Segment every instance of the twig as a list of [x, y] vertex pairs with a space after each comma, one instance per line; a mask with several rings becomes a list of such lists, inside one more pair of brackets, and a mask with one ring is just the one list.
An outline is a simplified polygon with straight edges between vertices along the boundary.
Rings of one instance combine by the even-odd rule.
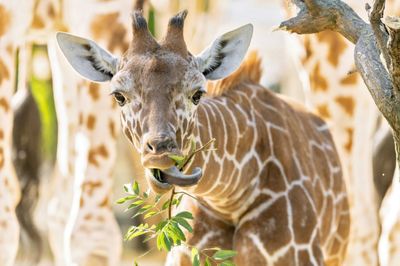
[[172, 207], [172, 203], [174, 198], [175, 192], [175, 187], [173, 187], [171, 191], [170, 200], [169, 199], [168, 214], [168, 219], [171, 219]]
[[205, 144], [201, 147], [192, 152], [186, 159], [184, 163], [180, 169], [181, 170], [183, 170], [188, 164], [196, 154], [207, 149], [216, 139], [214, 138], [210, 140]]

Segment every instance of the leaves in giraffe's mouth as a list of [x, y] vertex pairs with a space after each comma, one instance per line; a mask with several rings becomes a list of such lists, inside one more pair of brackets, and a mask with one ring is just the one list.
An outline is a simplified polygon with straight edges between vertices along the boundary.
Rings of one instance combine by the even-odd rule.
[[183, 172], [185, 168], [192, 160], [197, 153], [210, 150], [209, 147], [216, 139], [212, 139], [204, 145], [199, 148], [196, 148], [196, 142], [193, 140], [190, 141], [190, 148], [188, 154], [183, 156], [173, 155], [168, 156], [175, 161], [175, 166], [168, 169], [160, 171], [161, 175], [160, 174], [161, 179], [170, 184], [181, 186], [192, 186], [198, 183], [202, 175], [202, 170], [199, 166], [194, 168], [191, 174], [184, 174]]
[[151, 172], [154, 178], [159, 182], [163, 184], [168, 184], [175, 185], [183, 187], [192, 186], [198, 183], [202, 175], [202, 169], [198, 167], [194, 168], [191, 174], [185, 174], [184, 169], [194, 157], [198, 153], [202, 151], [208, 150], [209, 146], [216, 140], [212, 139], [201, 147], [196, 150], [196, 143], [192, 140], [190, 143], [190, 148], [188, 154], [182, 156], [180, 155], [170, 155], [169, 157], [175, 162], [175, 166], [168, 169], [163, 170], [157, 169], [151, 169]]
[[154, 178], [158, 180], [157, 181], [161, 182], [162, 183], [166, 183], [165, 178], [164, 180], [164, 175], [160, 169], [151, 169], [151, 172]]

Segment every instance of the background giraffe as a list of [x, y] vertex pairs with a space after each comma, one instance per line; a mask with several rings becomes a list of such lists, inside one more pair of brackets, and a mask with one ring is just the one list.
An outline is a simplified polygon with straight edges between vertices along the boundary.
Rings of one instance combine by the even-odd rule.
[[[309, 105], [314, 107], [320, 115], [329, 121], [343, 164], [347, 168], [349, 177], [348, 184], [351, 202], [352, 217], [352, 238], [349, 245], [348, 265], [377, 265], [379, 259], [377, 249], [380, 232], [381, 220], [385, 227], [393, 227], [393, 214], [389, 222], [385, 222], [386, 218], [379, 219], [378, 215], [380, 204], [385, 194], [376, 194], [373, 180], [377, 178], [386, 178], [381, 176], [373, 176], [371, 167], [373, 142], [371, 141], [376, 129], [377, 110], [363, 82], [357, 73], [351, 73], [354, 68], [353, 51], [353, 45], [338, 34], [330, 32], [325, 32], [313, 35], [300, 36], [305, 51], [300, 63], [309, 75], [309, 82], [306, 93], [306, 99]], [[363, 2], [357, 1], [347, 1], [361, 17], [367, 16]], [[391, 239], [386, 241], [391, 245], [392, 255], [400, 251], [394, 252], [396, 244], [392, 241], [397, 238], [392, 234]], [[392, 12], [396, 9], [394, 1], [388, 1], [388, 10]], [[379, 256], [390, 249], [386, 246], [380, 249]], [[387, 187], [377, 189], [385, 193]], [[381, 265], [386, 265], [381, 259]], [[394, 196], [392, 194], [391, 198], [393, 203]], [[393, 206], [389, 208], [393, 211]]]
[[26, 22], [21, 15], [13, 16], [18, 7], [15, 1], [2, 1], [0, 3], [0, 36], [1, 40], [0, 45], [0, 185], [0, 250], [0, 265], [10, 266], [14, 264], [14, 260], [18, 249], [19, 233], [19, 227], [15, 213], [15, 209], [20, 197], [20, 192], [13, 165], [11, 152], [12, 148], [12, 139], [13, 115], [11, 105], [11, 99], [15, 89], [15, 63], [16, 49], [18, 44], [14, 42], [15, 37], [23, 35], [26, 24]]
[[[333, 32], [326, 32], [298, 37], [305, 49], [299, 63], [308, 78], [309, 84], [306, 84], [305, 96], [307, 104], [313, 108], [320, 115], [327, 120], [335, 140], [345, 172], [350, 202], [351, 216], [351, 230], [348, 256], [346, 260], [346, 265], [378, 265], [377, 246], [380, 232], [378, 214], [379, 203], [374, 185], [372, 173], [372, 139], [376, 126], [377, 110], [359, 74], [352, 71], [355, 69], [353, 57], [354, 47], [340, 35]], [[363, 1], [346, 1], [361, 15], [365, 13]]]
[[[115, 104], [108, 95], [106, 87], [84, 81], [72, 74], [70, 68], [66, 67], [64, 59], [57, 56], [56, 49], [53, 42], [49, 42], [49, 51], [53, 72], [53, 82], [59, 126], [59, 139], [57, 159], [57, 170], [55, 195], [50, 208], [51, 223], [49, 228], [50, 232], [50, 242], [56, 259], [56, 263], [60, 265], [69, 265], [71, 261], [80, 265], [118, 265], [121, 253], [121, 236], [111, 208], [112, 170], [116, 154], [115, 147], [118, 128], [118, 118], [114, 113]], [[101, 2], [63, 1], [59, 13], [63, 23], [68, 30], [77, 34], [89, 36], [101, 42], [109, 51], [120, 52], [125, 51], [128, 45], [128, 29], [130, 18], [130, 13], [133, 9], [134, 1], [115, 1]], [[64, 192], [66, 187], [70, 189], [68, 193], [71, 198], [63, 199], [58, 196]], [[59, 231], [65, 232], [60, 237]]]
[[[110, 206], [111, 184], [111, 171], [115, 156], [115, 138], [118, 127], [117, 119], [112, 112], [113, 104], [106, 92], [98, 86], [84, 82], [73, 76], [68, 80], [68, 70], [62, 69], [62, 76], [57, 60], [55, 46], [50, 43], [49, 50], [53, 71], [53, 78], [59, 125], [59, 139], [55, 195], [50, 208], [50, 239], [57, 265], [71, 265], [72, 260], [80, 265], [117, 265], [121, 250], [121, 236]], [[14, 92], [15, 68], [15, 51], [17, 47], [26, 47], [34, 43], [47, 43], [54, 35], [56, 30], [69, 30], [92, 36], [100, 41], [112, 51], [123, 51], [128, 43], [123, 41], [127, 32], [124, 27], [129, 25], [129, 15], [133, 5], [133, 1], [94, 2], [86, 3], [85, 8], [88, 12], [77, 12], [83, 5], [77, 1], [62, 1], [42, 0], [40, 1], [12, 1], [0, 2], [1, 31], [1, 83], [3, 96], [1, 102], [1, 161], [4, 166], [0, 173], [4, 184], [1, 203], [8, 217], [2, 217], [1, 236], [1, 265], [13, 265], [18, 243], [18, 224], [14, 215], [14, 210], [19, 198], [19, 194], [10, 160], [12, 120], [10, 100]], [[71, 19], [63, 22], [63, 17]]]

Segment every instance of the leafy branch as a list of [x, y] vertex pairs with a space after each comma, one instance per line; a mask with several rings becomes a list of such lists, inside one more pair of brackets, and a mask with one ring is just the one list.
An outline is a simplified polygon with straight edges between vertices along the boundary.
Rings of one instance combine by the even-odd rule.
[[[235, 264], [231, 260], [237, 253], [232, 250], [222, 250], [218, 247], [199, 250], [198, 248], [187, 243], [187, 239], [185, 233], [193, 233], [193, 229], [190, 223], [193, 218], [193, 214], [187, 211], [181, 211], [172, 217], [172, 210], [173, 206], [178, 207], [182, 200], [183, 196], [188, 196], [200, 202], [200, 200], [186, 192], [180, 191], [176, 192], [173, 188], [168, 200], [162, 201], [163, 196], [157, 194], [151, 201], [150, 190], [141, 193], [139, 185], [135, 180], [132, 184], [124, 184], [124, 190], [127, 195], [116, 202], [119, 204], [130, 203], [125, 211], [133, 210], [134, 214], [132, 218], [142, 214], [145, 220], [168, 211], [168, 218], [161, 221], [156, 224], [142, 223], [137, 226], [130, 226], [125, 236], [125, 240], [131, 240], [142, 235], [146, 235], [145, 242], [155, 238], [158, 251], [163, 250], [169, 252], [174, 246], [184, 246], [191, 250], [191, 261], [194, 266], [200, 266], [200, 255], [204, 257], [204, 266], [211, 266], [212, 261], [215, 265], [223, 266], [231, 266]], [[191, 146], [188, 154], [184, 156], [171, 156], [180, 171], [184, 169], [197, 153], [207, 150], [211, 144], [216, 140], [212, 139], [200, 148], [196, 148], [195, 142], [191, 141]], [[209, 253], [210, 251], [215, 251], [210, 257]]]

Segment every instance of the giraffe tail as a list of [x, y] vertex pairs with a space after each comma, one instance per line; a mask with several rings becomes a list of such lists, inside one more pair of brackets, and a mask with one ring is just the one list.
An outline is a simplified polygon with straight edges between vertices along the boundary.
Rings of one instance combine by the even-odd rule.
[[40, 147], [41, 127], [39, 111], [32, 94], [28, 88], [22, 91], [18, 91], [17, 95], [22, 93], [21, 100], [13, 106], [14, 110], [13, 147], [13, 154], [15, 155], [13, 159], [14, 164], [21, 188], [21, 199], [16, 209], [16, 213], [21, 227], [20, 246], [20, 251], [21, 259], [37, 262], [40, 260], [42, 249], [42, 240], [38, 229], [34, 223], [33, 216], [39, 194], [41, 150]]

